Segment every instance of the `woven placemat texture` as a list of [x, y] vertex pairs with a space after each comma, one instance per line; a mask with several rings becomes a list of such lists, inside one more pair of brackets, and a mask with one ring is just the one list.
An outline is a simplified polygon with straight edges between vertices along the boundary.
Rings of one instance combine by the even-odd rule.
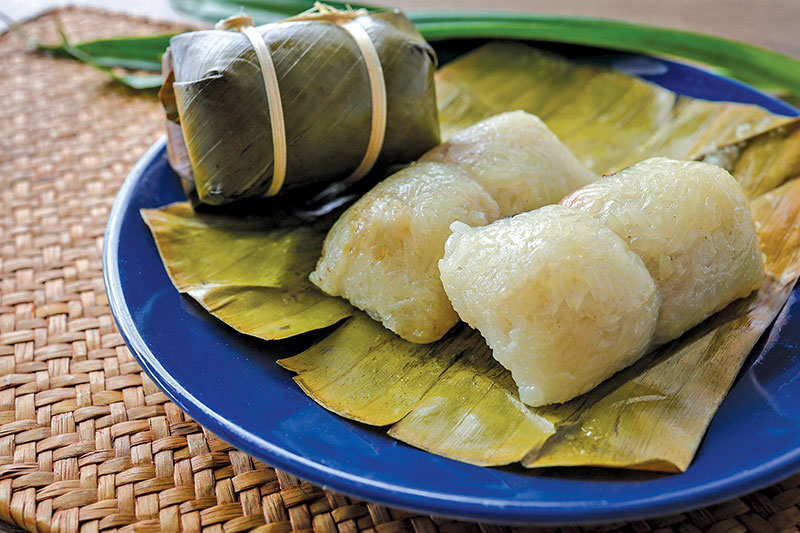
[[[104, 228], [116, 191], [139, 156], [162, 134], [162, 117], [156, 98], [117, 86], [91, 67], [27, 50], [17, 35], [0, 35], [0, 262], [0, 519], [32, 531], [267, 531], [275, 533], [312, 528], [321, 532], [473, 531], [504, 532], [514, 528], [463, 523], [391, 509], [327, 491], [276, 470], [221, 441], [182, 413], [145, 375], [124, 344], [108, 308], [102, 279], [101, 252]], [[541, 531], [796, 531], [800, 520], [800, 475], [765, 490], [706, 509], [643, 521], [590, 528], [546, 528]], [[50, 13], [22, 26], [37, 39], [54, 41], [59, 23], [73, 40], [176, 30], [156, 23], [74, 7]]]

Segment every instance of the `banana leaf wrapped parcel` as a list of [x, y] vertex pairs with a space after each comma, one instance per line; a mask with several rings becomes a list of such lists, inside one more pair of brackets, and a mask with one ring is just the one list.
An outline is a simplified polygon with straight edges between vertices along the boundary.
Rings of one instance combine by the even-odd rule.
[[342, 180], [357, 181], [371, 170], [412, 161], [440, 141], [433, 75], [437, 64], [434, 52], [404, 15], [396, 10], [371, 14], [363, 10], [338, 11], [319, 4], [314, 12], [254, 28], [246, 16], [231, 17], [212, 30], [189, 32], [172, 37], [163, 61], [165, 81], [160, 96], [167, 115], [170, 163], [182, 178], [188, 193], [195, 193], [201, 203], [219, 205], [242, 199], [261, 198], [308, 186], [321, 190], [325, 184]]

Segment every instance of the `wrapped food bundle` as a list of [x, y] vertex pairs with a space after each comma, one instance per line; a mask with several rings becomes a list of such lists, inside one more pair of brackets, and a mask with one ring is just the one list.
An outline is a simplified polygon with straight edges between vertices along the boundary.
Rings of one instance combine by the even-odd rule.
[[391, 176], [367, 193], [345, 212], [330, 230], [325, 240], [321, 258], [309, 279], [326, 293], [345, 298], [406, 340], [418, 343], [428, 343], [439, 339], [458, 321], [441, 283], [437, 262], [443, 255], [450, 224], [458, 220], [473, 225], [484, 225], [504, 216], [556, 202], [566, 194], [596, 179], [537, 117], [519, 110], [491, 117], [455, 134], [449, 141], [425, 154], [417, 163]]
[[165, 82], [160, 95], [168, 120], [170, 163], [190, 183], [202, 203], [218, 205], [241, 199], [273, 196], [279, 192], [348, 179], [357, 181], [372, 169], [412, 161], [440, 141], [433, 78], [436, 62], [435, 54], [406, 17], [397, 11], [370, 14], [363, 10], [338, 11], [318, 4], [317, 11], [255, 28], [247, 17], [231, 17], [220, 27], [238, 31], [213, 30], [184, 33], [173, 37], [164, 59]]
[[477, 228], [455, 223], [439, 267], [444, 288], [459, 316], [482, 333], [497, 360], [511, 370], [524, 402], [535, 406], [566, 401], [588, 390], [635, 361], [652, 348], [678, 336], [730, 303], [759, 287], [765, 272], [749, 204], [739, 184], [726, 171], [710, 164], [653, 158], [586, 186], [565, 198], [560, 206], [552, 206]]

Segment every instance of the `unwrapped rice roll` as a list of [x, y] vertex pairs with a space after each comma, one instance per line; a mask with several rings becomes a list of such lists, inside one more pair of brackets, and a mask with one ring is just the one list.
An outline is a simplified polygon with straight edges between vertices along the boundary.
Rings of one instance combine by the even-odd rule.
[[567, 194], [597, 179], [537, 116], [521, 111], [513, 111], [485, 120], [452, 135], [448, 141], [429, 151], [421, 157], [420, 161], [437, 161], [457, 164], [469, 172], [473, 178], [485, 188], [499, 204], [502, 216], [508, 216], [532, 210], [547, 204], [556, 203]]
[[367, 193], [345, 212], [328, 233], [317, 268], [310, 276], [311, 281], [327, 293], [345, 298], [406, 340], [423, 343], [439, 340], [458, 320], [441, 285], [437, 262], [442, 257], [451, 222], [461, 221], [471, 225], [483, 225], [521, 209], [529, 209], [556, 202], [568, 192], [589, 182], [593, 177], [536, 116], [519, 111], [494, 116], [454, 135], [451, 141], [431, 150], [417, 163], [391, 176]]
[[405, 339], [422, 343], [436, 340], [443, 336], [459, 319], [441, 287], [436, 263], [442, 254], [443, 245], [450, 233], [448, 225], [457, 219], [479, 227], [494, 221], [500, 215], [497, 204], [486, 191], [457, 166], [431, 162], [414, 165], [397, 173], [380, 183], [342, 215], [331, 229], [325, 241], [321, 259], [309, 279], [330, 294], [341, 295]]
[[735, 299], [745, 296], [760, 285], [764, 272], [753, 220], [741, 186], [725, 171], [710, 164], [653, 158], [587, 186], [566, 197], [559, 206], [550, 206], [476, 229], [455, 223], [439, 267], [445, 290], [459, 316], [482, 333], [498, 361], [511, 370], [524, 402], [534, 405], [563, 402], [587, 391], [654, 347], [677, 337]]
[[651, 158], [587, 186], [562, 199], [562, 205], [580, 210], [595, 217], [629, 244], [633, 251], [641, 257], [658, 287], [662, 302], [653, 344], [660, 345], [679, 336], [734, 300], [746, 296], [761, 284], [764, 274], [762, 257], [747, 199], [739, 183], [724, 169], [708, 163], [671, 160], [666, 158]]
[[511, 371], [524, 402], [533, 406], [566, 401], [592, 388], [622, 368], [635, 362], [646, 350], [655, 328], [659, 305], [656, 287], [641, 259], [615, 234], [589, 215], [556, 205], [497, 221], [486, 227], [472, 228], [460, 223], [453, 224], [454, 233], [447, 241], [445, 254], [439, 265], [445, 290], [460, 317], [480, 331], [493, 351], [494, 357]]

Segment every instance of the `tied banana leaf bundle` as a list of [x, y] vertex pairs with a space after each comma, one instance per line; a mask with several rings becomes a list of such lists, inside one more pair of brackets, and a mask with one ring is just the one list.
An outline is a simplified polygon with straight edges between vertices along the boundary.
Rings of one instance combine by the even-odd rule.
[[[205, 309], [239, 331], [265, 339], [280, 339], [339, 323], [335, 330], [307, 350], [278, 363], [297, 373], [295, 381], [315, 402], [345, 417], [375, 426], [388, 426], [389, 436], [431, 452], [473, 464], [489, 466], [519, 463], [528, 468], [551, 466], [600, 466], [676, 472], [687, 469], [712, 418], [754, 344], [782, 309], [800, 273], [800, 120], [777, 116], [755, 106], [698, 100], [677, 95], [639, 79], [595, 65], [576, 63], [519, 43], [491, 43], [445, 66], [436, 76], [442, 130], [450, 133], [498, 113], [520, 109], [539, 115], [587, 166], [599, 173], [629, 167], [629, 160], [660, 156], [716, 162], [731, 172], [749, 198], [767, 274], [759, 291], [736, 301], [680, 338], [656, 350], [587, 393], [567, 403], [533, 408], [521, 402], [511, 374], [495, 361], [480, 334], [461, 323], [438, 342], [421, 345], [405, 341], [344, 301], [316, 290], [306, 275], [314, 269], [325, 234], [334, 219], [320, 219], [314, 225], [291, 220], [239, 219], [195, 213], [185, 202], [143, 212], [168, 272], [178, 290], [195, 298]], [[246, 261], [241, 268], [224, 268], [237, 263], [237, 257]]]
[[165, 82], [160, 97], [168, 118], [169, 155], [172, 166], [184, 180], [185, 189], [205, 204], [219, 205], [242, 199], [254, 199], [309, 186], [320, 190], [324, 184], [342, 180], [356, 181], [373, 169], [411, 161], [440, 141], [433, 78], [436, 62], [435, 53], [404, 15], [396, 11], [369, 14], [364, 10], [337, 11], [318, 4], [316, 10], [280, 22], [253, 28], [247, 17], [232, 17], [218, 26], [240, 31], [209, 30], [184, 33], [173, 37], [163, 60]]

